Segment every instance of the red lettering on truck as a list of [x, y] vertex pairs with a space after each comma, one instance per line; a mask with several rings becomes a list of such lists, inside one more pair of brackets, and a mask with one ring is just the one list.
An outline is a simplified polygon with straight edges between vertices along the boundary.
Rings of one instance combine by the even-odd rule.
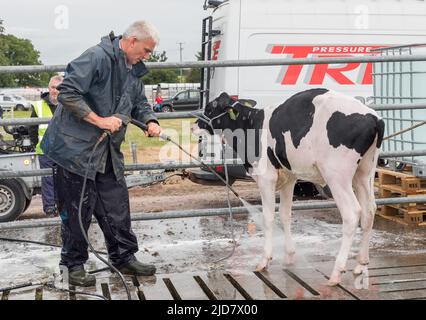
[[214, 42], [212, 48], [212, 58], [210, 59], [214, 60], [218, 60], [219, 49], [221, 44], [221, 40], [218, 40]]
[[[280, 82], [283, 85], [296, 85], [304, 68], [308, 68], [308, 77], [304, 81], [310, 85], [322, 85], [327, 77], [333, 81], [341, 85], [352, 85], [356, 84], [367, 85], [372, 85], [372, 63], [347, 63], [345, 64], [321, 64], [305, 66], [303, 65], [296, 65], [284, 66], [281, 73], [283, 76]], [[281, 54], [293, 58], [301, 58], [316, 57], [320, 58], [333, 57], [351, 57], [357, 55], [361, 55], [370, 54], [372, 49], [383, 47], [384, 46], [347, 46], [343, 45], [337, 46], [297, 46], [275, 45], [269, 45], [271, 54]], [[354, 73], [358, 75], [354, 80]]]

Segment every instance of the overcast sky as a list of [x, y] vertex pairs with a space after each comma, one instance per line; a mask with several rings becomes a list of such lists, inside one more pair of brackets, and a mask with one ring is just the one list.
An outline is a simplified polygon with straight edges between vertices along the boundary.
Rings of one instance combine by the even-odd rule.
[[98, 43], [101, 37], [114, 30], [115, 34], [122, 34], [129, 24], [137, 20], [147, 20], [154, 24], [160, 31], [160, 44], [156, 50], [167, 52], [168, 62], [179, 61], [179, 46], [176, 42], [183, 42], [183, 61], [194, 61], [196, 52], [200, 51], [201, 41], [201, 29], [202, 19], [210, 12], [203, 9], [204, 0], [145, 0], [139, 1], [129, 0], [0, 0], [0, 15], [7, 33], [31, 40], [35, 47], [41, 54], [42, 64], [66, 64], [79, 55], [87, 48]]

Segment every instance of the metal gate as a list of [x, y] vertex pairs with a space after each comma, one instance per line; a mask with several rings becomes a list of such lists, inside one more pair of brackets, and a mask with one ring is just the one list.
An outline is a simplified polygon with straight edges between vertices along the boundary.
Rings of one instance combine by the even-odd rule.
[[[392, 62], [387, 61], [373, 63], [373, 72], [374, 104], [378, 104], [397, 105], [413, 103], [426, 103], [426, 61], [406, 61]], [[391, 135], [417, 125], [419, 126], [385, 140], [382, 146], [383, 151], [390, 151], [419, 150], [425, 148], [426, 144], [426, 126], [420, 124], [426, 120], [426, 109], [416, 109], [404, 110], [400, 109], [398, 110], [388, 110], [379, 112], [385, 122], [385, 136]], [[379, 55], [387, 57], [394, 56], [410, 56], [418, 54], [426, 53], [426, 44], [417, 44], [414, 45], [391, 47], [377, 49], [373, 51]], [[400, 163], [413, 165], [413, 173], [418, 176], [426, 176], [425, 168], [426, 164], [426, 156], [411, 156], [396, 158], [390, 161], [390, 166], [395, 169]]]

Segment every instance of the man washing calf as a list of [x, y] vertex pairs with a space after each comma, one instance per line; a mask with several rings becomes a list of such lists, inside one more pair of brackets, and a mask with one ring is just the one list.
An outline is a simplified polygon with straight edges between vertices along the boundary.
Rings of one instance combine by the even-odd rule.
[[[112, 33], [102, 38], [99, 44], [90, 48], [68, 65], [63, 83], [59, 87], [58, 107], [44, 136], [42, 146], [44, 153], [58, 165], [54, 173], [55, 189], [57, 193], [57, 206], [62, 222], [61, 230], [63, 243], [60, 265], [68, 269], [69, 284], [81, 286], [93, 286], [97, 279], [85, 271], [84, 264], [88, 258], [88, 245], [79, 226], [78, 211], [85, 173], [89, 166], [87, 185], [81, 212], [84, 228], [87, 234], [90, 225], [92, 214], [94, 214], [104, 235], [110, 261], [122, 274], [141, 275], [153, 275], [156, 270], [155, 266], [141, 263], [135, 257], [138, 247], [137, 239], [131, 228], [128, 191], [124, 178], [124, 162], [120, 147], [124, 139], [126, 130], [121, 118], [117, 114], [132, 118], [147, 124], [147, 133], [151, 136], [159, 136], [161, 129], [156, 118], [147, 102], [141, 77], [148, 72], [143, 61], [149, 58], [159, 41], [158, 32], [150, 23], [139, 21], [134, 23], [124, 32], [123, 36], [116, 36]], [[107, 130], [108, 134], [99, 144], [93, 156], [90, 168], [89, 157], [99, 139]]]

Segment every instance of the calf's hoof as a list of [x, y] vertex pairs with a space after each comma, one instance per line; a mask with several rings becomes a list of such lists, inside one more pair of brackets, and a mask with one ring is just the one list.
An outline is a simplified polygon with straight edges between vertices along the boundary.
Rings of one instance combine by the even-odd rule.
[[295, 262], [295, 252], [288, 254], [284, 254], [284, 264], [287, 265], [293, 265]]
[[344, 271], [341, 272], [337, 271], [333, 271], [332, 274], [329, 279], [327, 283], [327, 285], [331, 287], [331, 286], [335, 286], [341, 283], [342, 275], [342, 274]]
[[340, 284], [341, 281], [339, 280], [330, 280], [332, 279], [328, 280], [327, 285], [327, 286], [331, 287], [338, 286], [336, 285]]
[[359, 275], [365, 273], [366, 273], [368, 266], [367, 268], [367, 264], [359, 264], [354, 268], [353, 273], [355, 275]]
[[262, 258], [261, 262], [256, 266], [256, 270], [254, 270], [258, 272], [262, 271], [267, 270], [269, 263], [272, 259], [272, 257], [268, 257], [270, 258]]

